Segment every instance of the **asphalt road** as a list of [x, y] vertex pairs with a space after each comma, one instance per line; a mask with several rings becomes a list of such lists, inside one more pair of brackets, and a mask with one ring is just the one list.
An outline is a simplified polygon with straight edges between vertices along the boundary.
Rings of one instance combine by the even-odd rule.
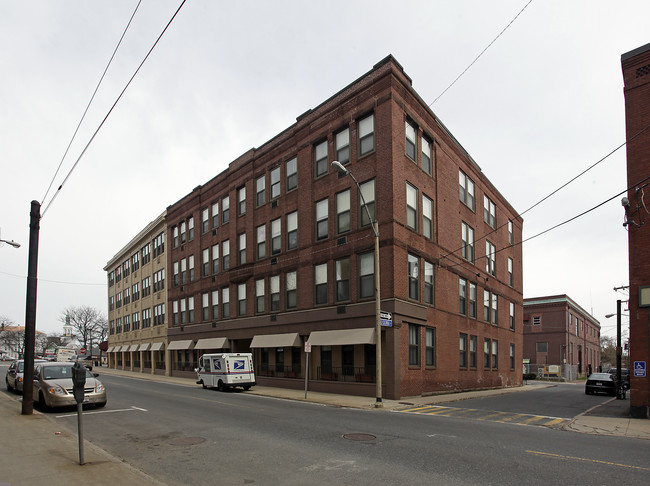
[[[583, 485], [607, 484], [646, 485], [650, 474], [650, 442], [641, 440], [578, 434], [557, 429], [420, 414], [349, 409], [267, 398], [240, 392], [221, 393], [215, 390], [106, 375], [101, 378], [107, 386], [109, 397], [106, 409], [84, 412], [85, 438], [167, 484], [262, 484], [266, 485], [339, 484], [347, 485], [408, 484], [480, 485], [561, 484]], [[528, 392], [510, 394], [496, 401], [485, 398], [483, 403], [488, 409], [524, 406], [562, 400], [575, 405], [555, 405], [568, 411], [583, 399], [584, 390], [576, 385], [546, 389], [546, 394], [532, 395]], [[73, 410], [49, 414], [64, 427], [76, 432], [76, 415]], [[479, 404], [467, 401], [454, 403], [475, 407]]]

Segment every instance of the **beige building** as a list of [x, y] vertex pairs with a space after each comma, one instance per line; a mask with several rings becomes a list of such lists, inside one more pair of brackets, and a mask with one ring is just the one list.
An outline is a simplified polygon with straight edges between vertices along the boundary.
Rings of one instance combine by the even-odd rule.
[[109, 367], [152, 374], [168, 374], [169, 366], [169, 359], [167, 347], [167, 292], [165, 283], [167, 262], [165, 250], [166, 211], [147, 226], [109, 261], [104, 269], [107, 273], [108, 281], [108, 312], [109, 328], [108, 351]]

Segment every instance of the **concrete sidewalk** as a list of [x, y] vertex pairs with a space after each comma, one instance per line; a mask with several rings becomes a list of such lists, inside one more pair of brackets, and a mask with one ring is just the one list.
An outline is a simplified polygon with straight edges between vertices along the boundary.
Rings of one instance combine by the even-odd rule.
[[[73, 483], [88, 483], [113, 486], [119, 484], [158, 485], [163, 484], [130, 466], [87, 441], [83, 444], [85, 465], [79, 465], [79, 452], [77, 436], [61, 430], [52, 417], [35, 410], [33, 415], [21, 415], [21, 396], [9, 393], [0, 393], [0, 419], [2, 426], [0, 437], [0, 486], [61, 485], [68, 486]], [[549, 383], [536, 382], [517, 388], [475, 391], [422, 397], [412, 397], [399, 400], [383, 400], [383, 408], [375, 408], [375, 398], [320, 393], [308, 391], [306, 400], [304, 390], [294, 390], [256, 386], [246, 393], [276, 398], [319, 403], [331, 406], [346, 407], [381, 411], [393, 411], [419, 406], [432, 405], [501, 394], [509, 394], [554, 385]], [[613, 398], [603, 404], [595, 407], [573, 419], [564, 429], [581, 433], [618, 436], [650, 440], [650, 420], [633, 419], [628, 416], [629, 400], [617, 400]], [[172, 383], [188, 386], [197, 386], [194, 379], [169, 377], [102, 368], [93, 370], [102, 374]]]

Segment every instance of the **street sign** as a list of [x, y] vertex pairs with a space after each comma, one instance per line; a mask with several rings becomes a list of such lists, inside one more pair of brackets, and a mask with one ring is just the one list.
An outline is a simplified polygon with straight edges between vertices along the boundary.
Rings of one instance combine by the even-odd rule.
[[392, 314], [389, 312], [381, 311], [380, 314], [380, 325], [384, 327], [392, 327]]
[[311, 351], [311, 343], [307, 342], [305, 342], [305, 353], [310, 353]]
[[646, 377], [646, 362], [644, 361], [635, 361], [634, 364], [634, 377]]

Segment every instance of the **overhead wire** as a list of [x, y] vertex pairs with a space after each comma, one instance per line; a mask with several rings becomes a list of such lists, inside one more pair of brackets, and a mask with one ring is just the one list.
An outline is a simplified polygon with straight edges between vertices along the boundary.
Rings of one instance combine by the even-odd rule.
[[46, 198], [57, 176], [66, 157], [84, 119], [95, 97], [112, 62], [123, 40], [140, 5], [142, 0], [139, 0], [113, 52], [106, 66], [84, 111], [70, 140], [45, 194], [42, 199], [41, 204], [42, 205]]
[[68, 180], [93, 141], [116, 106], [152, 52], [173, 21], [176, 17], [187, 0], [183, 0], [181, 4], [177, 9], [142, 61], [137, 68], [97, 128], [86, 145], [70, 170], [48, 204], [45, 208], [41, 215], [41, 219], [43, 217], [58, 195]]

